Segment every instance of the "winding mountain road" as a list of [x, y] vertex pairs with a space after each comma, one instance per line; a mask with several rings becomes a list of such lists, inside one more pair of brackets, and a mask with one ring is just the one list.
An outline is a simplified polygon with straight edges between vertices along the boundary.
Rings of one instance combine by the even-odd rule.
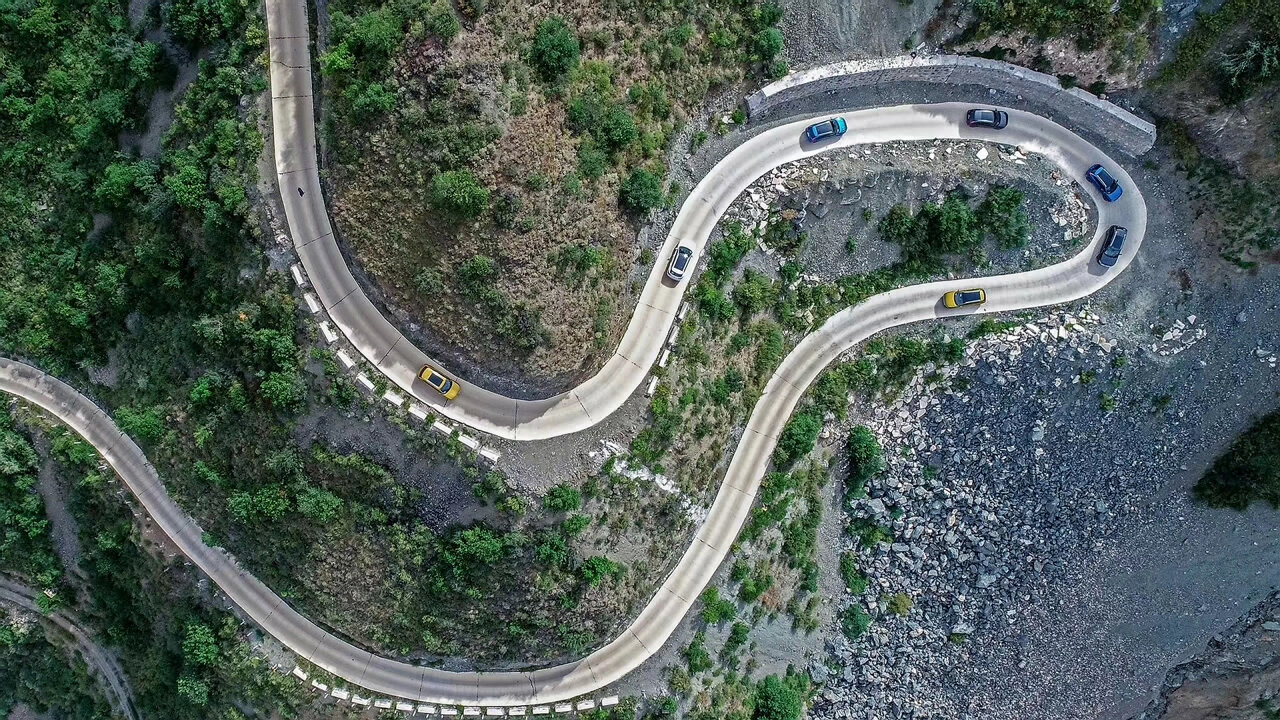
[[47, 614], [40, 610], [38, 603], [38, 590], [0, 576], [0, 604], [9, 604], [37, 614], [58, 626], [77, 645], [85, 662], [109, 691], [111, 703], [120, 714], [129, 720], [138, 719], [127, 677], [115, 658], [94, 642], [90, 637], [91, 630], [83, 626], [77, 617], [63, 610], [56, 610]]
[[[617, 410], [643, 382], [663, 348], [689, 280], [676, 284], [665, 278], [665, 263], [680, 241], [693, 246], [699, 255], [721, 214], [751, 182], [773, 168], [816, 153], [850, 148], [858, 144], [903, 140], [982, 139], [1011, 144], [1048, 157], [1077, 179], [1091, 163], [1106, 162], [1130, 192], [1119, 204], [1106, 206], [1102, 226], [1112, 223], [1129, 226], [1135, 247], [1145, 225], [1145, 207], [1130, 178], [1099, 150], [1047, 118], [1011, 109], [1009, 127], [1001, 132], [969, 129], [962, 120], [967, 105], [947, 104], [887, 107], [844, 114], [850, 130], [841, 140], [814, 145], [805, 144], [802, 131], [812, 118], [763, 131], [731, 152], [700, 181], [682, 207], [650, 273], [631, 320], [616, 351], [595, 375], [567, 392], [541, 400], [515, 400], [465, 382], [458, 398], [450, 403], [415, 377], [424, 363], [442, 367], [410, 342], [383, 316], [358, 285], [341, 254], [328, 215], [317, 169], [312, 81], [306, 4], [298, 0], [276, 0], [267, 3], [275, 154], [280, 194], [297, 254], [328, 316], [360, 354], [397, 386], [440, 415], [495, 436], [527, 442], [585, 430]], [[1019, 275], [984, 281], [992, 300], [985, 313], [1067, 301], [1096, 290], [1123, 267], [1106, 276], [1084, 260], [1037, 275]], [[943, 315], [929, 298], [973, 281], [922, 286], [895, 294], [891, 302], [858, 309], [860, 318], [878, 329]]]
[[[468, 385], [455, 403], [447, 404], [412, 378], [427, 359], [383, 317], [356, 284], [339, 251], [325, 207], [317, 173], [306, 5], [298, 0], [268, 0], [275, 153], [281, 194], [296, 249], [326, 310], [345, 336], [387, 377], [444, 416], [504, 438], [532, 440], [581, 431], [614, 412], [642, 382], [663, 346], [686, 288], [663, 280], [665, 260], [681, 240], [701, 250], [721, 214], [750, 182], [775, 167], [817, 153], [894, 140], [981, 139], [1016, 145], [1056, 163], [1068, 177], [1082, 179], [1085, 168], [1098, 161], [1106, 165], [1126, 189], [1117, 203], [1106, 203], [1089, 187], [1098, 210], [1098, 227], [1091, 242], [1074, 258], [1035, 271], [976, 279], [935, 282], [889, 291], [838, 313], [800, 342], [771, 377], [753, 411], [709, 513], [681, 560], [634, 622], [618, 638], [579, 661], [527, 672], [448, 672], [381, 657], [353, 646], [304, 618], [223, 551], [204, 546], [200, 529], [173, 501], [142, 452], [99, 407], [62, 382], [20, 362], [0, 359], [0, 389], [43, 407], [95, 446], [131, 489], [164, 532], [253, 620], [302, 658], [351, 683], [381, 695], [428, 703], [498, 707], [553, 703], [585, 695], [613, 683], [647, 660], [670, 636], [726, 556], [750, 510], [779, 433], [806, 389], [835, 357], [879, 331], [903, 324], [980, 313], [1007, 311], [1072, 301], [1103, 288], [1134, 259], [1146, 230], [1146, 208], [1141, 192], [1120, 165], [1067, 129], [1036, 115], [1010, 109], [1010, 128], [997, 132], [967, 129], [963, 121], [964, 105], [952, 104], [898, 106], [846, 113], [850, 132], [838, 141], [808, 146], [801, 137], [809, 118], [763, 131], [734, 150], [697, 185], [680, 210], [618, 350], [597, 375], [567, 393], [539, 401], [514, 400]], [[1106, 227], [1113, 224], [1129, 227], [1129, 244], [1118, 266], [1105, 271], [1092, 260]], [[945, 291], [984, 286], [989, 302], [976, 310], [945, 310], [939, 300]]]

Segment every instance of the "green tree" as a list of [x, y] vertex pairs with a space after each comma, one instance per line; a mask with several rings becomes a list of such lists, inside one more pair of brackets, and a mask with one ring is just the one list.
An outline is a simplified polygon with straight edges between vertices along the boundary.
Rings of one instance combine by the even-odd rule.
[[688, 669], [691, 674], [701, 673], [711, 669], [714, 664], [705, 646], [705, 636], [704, 632], [698, 632], [684, 652], [685, 657], [688, 664]]
[[432, 203], [439, 210], [455, 219], [475, 219], [487, 209], [489, 201], [489, 191], [470, 170], [452, 170], [437, 174], [432, 181]]
[[604, 113], [593, 133], [602, 144], [609, 149], [615, 151], [622, 149], [634, 142], [640, 135], [634, 117], [623, 106], [614, 104]]
[[581, 576], [591, 586], [598, 586], [607, 579], [619, 577], [623, 574], [625, 570], [622, 565], [603, 556], [593, 556], [585, 561], [580, 569]]
[[343, 505], [343, 500], [328, 490], [307, 485], [298, 495], [297, 500], [298, 509], [301, 514], [309, 519], [321, 524], [329, 524], [337, 518]]
[[299, 373], [295, 369], [287, 372], [270, 372], [261, 387], [263, 397], [276, 409], [291, 413], [299, 411], [305, 403], [306, 387]]
[[115, 415], [115, 421], [122, 431], [139, 439], [148, 442], [157, 440], [164, 434], [166, 427], [163, 407], [155, 406], [139, 410], [128, 406], [117, 408]]
[[105, 208], [116, 209], [124, 207], [127, 202], [139, 196], [148, 194], [155, 185], [154, 177], [157, 170], [154, 164], [148, 161], [130, 161], [122, 159], [107, 166], [103, 171], [101, 179], [95, 188], [95, 197]]
[[450, 3], [443, 0], [437, 0], [429, 8], [425, 27], [447, 44], [460, 32], [461, 25]]
[[1233, 442], [1231, 446], [1219, 457], [1194, 486], [1194, 494], [1197, 499], [1213, 507], [1230, 508], [1243, 511], [1254, 501], [1266, 502], [1273, 507], [1280, 507], [1280, 410], [1263, 418]]
[[538, 561], [553, 567], [566, 567], [573, 555], [564, 537], [557, 534], [549, 534], [535, 550], [535, 557]]
[[804, 678], [789, 673], [786, 679], [773, 675], [767, 676], [758, 683], [755, 690], [755, 707], [753, 715], [754, 720], [799, 720], [804, 708]]
[[582, 498], [579, 490], [570, 486], [562, 484], [550, 489], [544, 498], [543, 503], [545, 508], [554, 512], [571, 512], [579, 509], [582, 504]]
[[216, 639], [213, 632], [208, 626], [198, 622], [189, 622], [186, 627], [185, 636], [183, 642], [183, 655], [186, 663], [193, 666], [204, 667], [213, 667], [217, 665], [219, 651]]
[[774, 465], [781, 470], [785, 470], [814, 448], [822, 427], [821, 418], [812, 412], [799, 412], [787, 423], [779, 437], [773, 455]]
[[721, 597], [718, 588], [712, 587], [704, 591], [701, 597], [703, 603], [702, 618], [708, 624], [718, 624], [735, 618], [738, 610], [732, 600]]
[[772, 280], [766, 276], [751, 269], [745, 271], [743, 280], [733, 290], [733, 301], [747, 318], [773, 305], [777, 301], [778, 290]]
[[848, 492], [853, 493], [860, 491], [871, 478], [883, 471], [884, 467], [883, 453], [880, 444], [869, 428], [860, 424], [852, 429], [846, 444], [850, 461], [848, 487]]
[[394, 109], [396, 102], [396, 95], [390, 91], [381, 83], [366, 83], [358, 81], [348, 87], [344, 92], [345, 99], [351, 106], [357, 120], [362, 122], [374, 119]]
[[1010, 187], [993, 187], [979, 206], [976, 217], [984, 230], [994, 236], [1001, 248], [1006, 249], [1021, 248], [1027, 244], [1031, 230], [1031, 224], [1027, 213], [1023, 206], [1024, 196], [1021, 191]]
[[784, 48], [784, 38], [780, 30], [772, 26], [758, 31], [755, 40], [755, 47], [759, 60], [764, 63], [770, 63]]
[[580, 45], [575, 35], [562, 18], [553, 16], [542, 21], [535, 32], [534, 38], [529, 50], [529, 62], [541, 78], [546, 81], [553, 81], [577, 66], [580, 55]]
[[912, 242], [913, 238], [917, 231], [916, 221], [909, 207], [903, 204], [895, 204], [890, 210], [880, 221], [877, 226], [878, 231], [886, 241], [905, 246]]
[[636, 214], [642, 214], [659, 205], [663, 199], [662, 179], [657, 175], [643, 168], [637, 168], [625, 179], [621, 186], [620, 199], [625, 208]]
[[481, 527], [472, 527], [457, 533], [454, 539], [454, 547], [460, 556], [470, 562], [482, 565], [492, 565], [502, 558], [504, 548], [502, 540], [497, 534], [487, 528]]
[[207, 705], [209, 701], [209, 689], [207, 684], [204, 680], [190, 676], [185, 676], [177, 679], [177, 691], [180, 697], [199, 708]]

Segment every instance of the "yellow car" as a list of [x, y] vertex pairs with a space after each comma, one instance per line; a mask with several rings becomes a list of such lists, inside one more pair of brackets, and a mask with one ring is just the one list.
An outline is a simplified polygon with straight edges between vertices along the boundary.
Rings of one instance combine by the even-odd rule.
[[980, 305], [986, 303], [986, 295], [984, 289], [970, 289], [966, 290], [952, 291], [945, 294], [942, 299], [944, 306], [952, 309], [972, 305]]
[[424, 365], [418, 374], [418, 378], [440, 393], [447, 400], [452, 400], [458, 397], [461, 388], [460, 384], [445, 376], [433, 368], [429, 365]]

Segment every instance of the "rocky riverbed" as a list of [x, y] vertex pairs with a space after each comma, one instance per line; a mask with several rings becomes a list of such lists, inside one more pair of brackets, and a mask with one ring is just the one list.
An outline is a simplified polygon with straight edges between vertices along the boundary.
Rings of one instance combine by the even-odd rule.
[[863, 408], [861, 419], [883, 444], [888, 469], [867, 486], [867, 496], [850, 503], [853, 520], [883, 526], [892, 537], [865, 547], [846, 534], [842, 548], [855, 551], [870, 586], [858, 597], [846, 596], [837, 606], [858, 605], [873, 619], [867, 632], [851, 641], [833, 629], [825, 661], [815, 661], [810, 671], [825, 684], [815, 703], [815, 718], [1055, 719], [1128, 718], [1158, 692], [1166, 670], [1198, 650], [1224, 617], [1238, 618], [1280, 582], [1280, 571], [1270, 559], [1280, 548], [1280, 514], [1265, 510], [1228, 515], [1190, 504], [1185, 485], [1211, 457], [1196, 453], [1208, 444], [1197, 408], [1211, 398], [1193, 393], [1178, 396], [1166, 382], [1176, 364], [1204, 366], [1191, 357], [1203, 352], [1204, 319], [1184, 316], [1174, 328], [1138, 339], [1087, 306], [1021, 319], [1017, 327], [971, 342], [961, 364], [922, 370], [893, 403]]

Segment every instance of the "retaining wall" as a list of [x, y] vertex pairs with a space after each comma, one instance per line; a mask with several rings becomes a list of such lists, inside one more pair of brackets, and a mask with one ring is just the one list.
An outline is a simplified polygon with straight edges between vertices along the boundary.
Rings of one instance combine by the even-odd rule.
[[1156, 134], [1155, 126], [1130, 112], [1079, 88], [1063, 89], [1056, 77], [1000, 61], [968, 56], [940, 55], [911, 57], [905, 56], [844, 61], [792, 73], [762, 88], [746, 98], [747, 111], [754, 120], [781, 112], [789, 104], [818, 94], [896, 84], [921, 84], [947, 87], [970, 86], [995, 90], [1003, 95], [1012, 94], [1041, 110], [1052, 109], [1053, 117], [1065, 119], [1063, 124], [1073, 128], [1087, 128], [1133, 156], [1141, 155], [1153, 146]]

